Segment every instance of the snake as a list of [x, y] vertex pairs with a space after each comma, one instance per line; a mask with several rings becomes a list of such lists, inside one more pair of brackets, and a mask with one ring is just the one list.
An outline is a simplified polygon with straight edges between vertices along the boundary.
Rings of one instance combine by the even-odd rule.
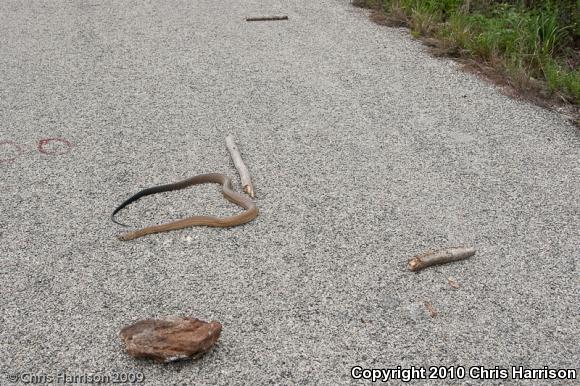
[[192, 186], [207, 183], [214, 183], [222, 185], [223, 196], [229, 201], [245, 209], [242, 213], [225, 217], [201, 216], [194, 216], [163, 224], [150, 226], [130, 232], [119, 235], [118, 238], [123, 241], [132, 240], [146, 235], [180, 229], [193, 226], [226, 227], [231, 227], [244, 224], [251, 221], [257, 217], [259, 210], [253, 201], [249, 198], [233, 190], [232, 181], [228, 176], [218, 173], [207, 173], [198, 175], [179, 182], [147, 188], [138, 192], [126, 200], [115, 209], [111, 216], [111, 220], [119, 225], [128, 226], [115, 220], [115, 215], [121, 210], [130, 204], [146, 196], [158, 193], [179, 190]]

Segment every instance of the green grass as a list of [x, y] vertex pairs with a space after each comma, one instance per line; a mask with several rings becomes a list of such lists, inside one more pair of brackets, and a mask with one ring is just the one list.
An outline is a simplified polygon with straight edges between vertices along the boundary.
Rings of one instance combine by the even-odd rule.
[[461, 56], [475, 59], [492, 67], [499, 73], [508, 78], [514, 86], [521, 88], [541, 82], [550, 93], [558, 93], [572, 103], [580, 104], [580, 73], [578, 69], [579, 52], [573, 43], [579, 41], [580, 30], [579, 23], [578, 0], [568, 1], [509, 1], [425, 0], [358, 0], [356, 5], [372, 8], [377, 12], [403, 23], [410, 27], [413, 36], [435, 38], [439, 46], [451, 52], [459, 52]]

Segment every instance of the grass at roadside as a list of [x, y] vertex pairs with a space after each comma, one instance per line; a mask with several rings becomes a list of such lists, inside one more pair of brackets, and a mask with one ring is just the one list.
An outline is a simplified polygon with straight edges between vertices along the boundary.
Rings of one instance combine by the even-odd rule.
[[503, 1], [463, 0], [352, 0], [353, 5], [373, 9], [372, 19], [381, 24], [409, 27], [413, 36], [421, 38], [434, 48], [436, 54], [464, 58], [479, 66], [489, 76], [513, 87], [520, 95], [545, 102], [564, 101], [577, 107], [580, 103], [580, 34], [578, 0], [541, 1], [535, 0]]

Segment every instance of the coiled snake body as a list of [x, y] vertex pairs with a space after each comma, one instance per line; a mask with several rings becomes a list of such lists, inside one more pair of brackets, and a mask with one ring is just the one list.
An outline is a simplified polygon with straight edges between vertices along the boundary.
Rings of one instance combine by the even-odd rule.
[[228, 227], [240, 225], [249, 222], [258, 216], [258, 209], [253, 201], [249, 198], [233, 190], [231, 179], [223, 174], [214, 173], [200, 175], [175, 183], [145, 189], [130, 197], [114, 210], [111, 216], [112, 221], [120, 225], [127, 226], [124, 224], [120, 223], [115, 220], [115, 214], [128, 205], [143, 197], [157, 193], [183, 189], [192, 186], [205, 183], [216, 183], [222, 185], [223, 194], [226, 199], [233, 203], [243, 207], [245, 211], [236, 215], [225, 217], [201, 216], [194, 216], [164, 224], [151, 226], [127, 233], [121, 234], [118, 238], [123, 241], [130, 240], [150, 234], [168, 231], [193, 226]]

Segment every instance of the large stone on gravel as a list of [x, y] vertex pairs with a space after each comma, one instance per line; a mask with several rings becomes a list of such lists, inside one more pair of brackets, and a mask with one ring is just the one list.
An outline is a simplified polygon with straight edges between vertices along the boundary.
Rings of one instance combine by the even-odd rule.
[[207, 322], [194, 318], [186, 317], [172, 317], [163, 319], [146, 319], [125, 327], [120, 332], [120, 336], [125, 343], [127, 352], [135, 358], [149, 358], [161, 362], [171, 362], [189, 358], [196, 359], [211, 349], [218, 339], [223, 326], [217, 321]]

